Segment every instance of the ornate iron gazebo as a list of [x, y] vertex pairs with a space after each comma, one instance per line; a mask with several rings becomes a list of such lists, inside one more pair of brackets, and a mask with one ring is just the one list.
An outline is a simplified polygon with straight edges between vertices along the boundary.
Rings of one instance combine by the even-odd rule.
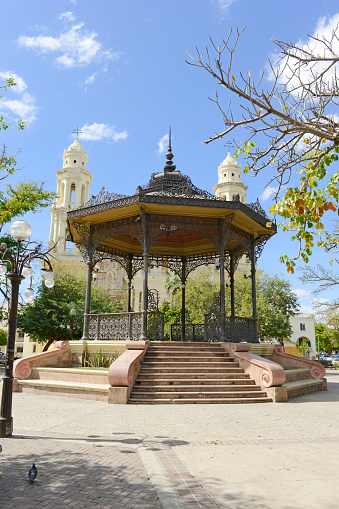
[[[128, 308], [125, 314], [126, 336], [132, 339], [147, 339], [150, 328], [155, 329], [155, 311], [148, 312], [148, 270], [150, 263], [165, 267], [179, 276], [182, 283], [182, 304], [181, 339], [185, 340], [185, 286], [188, 275], [199, 266], [218, 263], [220, 267], [220, 305], [217, 311], [210, 314], [210, 319], [205, 321], [205, 340], [257, 342], [256, 284], [255, 280], [256, 262], [266, 242], [276, 231], [276, 225], [269, 220], [258, 201], [253, 204], [242, 204], [239, 199], [226, 201], [194, 186], [189, 177], [178, 171], [172, 161], [173, 157], [170, 137], [166, 161], [162, 172], [152, 174], [148, 184], [138, 188], [135, 194], [131, 196], [108, 193], [104, 189], [81, 207], [69, 212], [67, 216], [71, 238], [77, 245], [87, 265], [87, 281], [83, 339], [104, 337], [100, 332], [100, 323], [107, 322], [105, 316], [94, 318], [90, 313], [91, 276], [95, 264], [105, 259], [117, 262], [126, 270], [128, 281]], [[245, 254], [249, 257], [251, 267], [253, 316], [250, 320], [235, 316], [234, 293], [234, 274], [240, 259]], [[142, 310], [139, 321], [136, 313], [131, 311], [131, 288], [132, 280], [138, 270], [143, 270]], [[230, 316], [226, 316], [225, 303], [225, 269], [230, 279], [231, 303]], [[124, 326], [121, 318], [120, 327]]]

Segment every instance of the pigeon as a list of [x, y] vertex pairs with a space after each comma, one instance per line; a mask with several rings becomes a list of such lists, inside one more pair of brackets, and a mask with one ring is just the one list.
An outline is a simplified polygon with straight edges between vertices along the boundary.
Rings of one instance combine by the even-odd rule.
[[29, 482], [33, 483], [34, 480], [37, 476], [37, 469], [35, 465], [35, 463], [34, 462], [30, 470], [29, 471], [28, 475], [29, 479]]

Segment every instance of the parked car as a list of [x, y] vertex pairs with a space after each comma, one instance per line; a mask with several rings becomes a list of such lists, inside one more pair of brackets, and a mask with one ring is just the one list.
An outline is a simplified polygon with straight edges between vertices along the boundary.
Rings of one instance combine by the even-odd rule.
[[332, 362], [333, 363], [339, 363], [339, 354], [335, 354], [331, 356]]
[[0, 365], [5, 365], [5, 354], [2, 352], [0, 352]]
[[327, 354], [324, 354], [319, 357], [320, 362], [321, 362], [326, 365], [332, 365], [333, 361], [332, 357], [331, 356]]

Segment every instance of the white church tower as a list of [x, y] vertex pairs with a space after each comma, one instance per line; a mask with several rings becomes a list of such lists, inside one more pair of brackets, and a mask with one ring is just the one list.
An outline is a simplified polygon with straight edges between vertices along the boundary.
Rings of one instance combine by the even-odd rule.
[[75, 245], [69, 241], [69, 233], [67, 227], [67, 212], [72, 209], [76, 208], [85, 203], [89, 200], [89, 196], [90, 184], [92, 180], [92, 174], [87, 169], [88, 155], [77, 139], [63, 152], [63, 167], [56, 171], [57, 181], [57, 197], [52, 206], [50, 211], [51, 215], [51, 223], [49, 240], [48, 245], [51, 249], [55, 243], [56, 245], [52, 252], [57, 261], [70, 261], [70, 262], [83, 261], [80, 253]]
[[248, 187], [241, 180], [242, 167], [232, 156], [229, 151], [226, 159], [218, 166], [218, 183], [213, 188], [216, 197], [229, 201], [238, 200], [243, 203], [246, 203], [246, 191]]

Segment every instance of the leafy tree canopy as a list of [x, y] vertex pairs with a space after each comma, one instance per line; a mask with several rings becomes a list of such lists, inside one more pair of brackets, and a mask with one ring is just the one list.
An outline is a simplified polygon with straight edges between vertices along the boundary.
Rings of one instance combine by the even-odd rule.
[[[70, 310], [74, 308], [77, 312], [74, 318], [73, 339], [80, 339], [82, 334], [83, 320], [83, 316], [85, 305], [85, 288], [86, 284], [84, 279], [79, 279], [73, 274], [59, 271], [55, 275], [55, 286], [51, 289], [47, 289], [43, 282], [38, 286], [36, 298], [30, 303], [19, 309], [17, 327], [29, 335], [33, 339], [40, 343], [46, 343], [44, 350], [47, 350], [50, 345], [55, 341], [60, 340], [69, 339], [70, 333], [68, 327], [71, 319]], [[119, 298], [110, 296], [108, 292], [100, 287], [93, 285], [92, 289], [91, 304], [91, 312], [96, 313], [100, 313], [119, 312], [125, 309], [123, 303]]]
[[[268, 88], [264, 88], [264, 73], [249, 69], [248, 64], [241, 62], [241, 69], [239, 73], [236, 60], [237, 45], [244, 30], [230, 31], [227, 37], [217, 44], [211, 39], [204, 54], [198, 50], [194, 57], [190, 56], [189, 64], [205, 70], [216, 80], [221, 93], [214, 100], [222, 116], [225, 128], [205, 143], [231, 135], [238, 135], [244, 142], [233, 141], [238, 148], [235, 155], [243, 154], [248, 164], [243, 171], [256, 175], [263, 170], [269, 171], [267, 185], [275, 192], [276, 204], [271, 207], [270, 212], [284, 218], [280, 225], [284, 231], [292, 231], [292, 239], [298, 242], [298, 251], [292, 259], [288, 254], [281, 255], [281, 262], [285, 264], [288, 272], [292, 273], [299, 257], [307, 264], [315, 244], [324, 247], [320, 234], [327, 234], [323, 219], [325, 213], [338, 212], [339, 196], [338, 186], [339, 174], [336, 163], [339, 157], [339, 125], [336, 112], [338, 104], [338, 68], [339, 58], [338, 49], [339, 25], [323, 35], [316, 34], [309, 35], [309, 42], [305, 44], [277, 40], [273, 41], [276, 46], [276, 59], [268, 61]], [[298, 176], [298, 185], [288, 187], [291, 177]], [[231, 101], [234, 97], [241, 108], [234, 109]]]

